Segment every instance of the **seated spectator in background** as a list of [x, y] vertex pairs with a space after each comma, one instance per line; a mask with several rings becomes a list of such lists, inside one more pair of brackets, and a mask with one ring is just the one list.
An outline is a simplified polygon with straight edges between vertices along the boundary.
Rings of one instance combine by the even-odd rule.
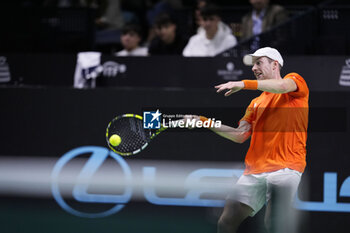
[[71, 8], [92, 8], [96, 10], [96, 16], [95, 23], [98, 29], [112, 29], [110, 30], [118, 29], [120, 30], [124, 24], [123, 12], [121, 8], [121, 0], [43, 0], [43, 6], [46, 7]]
[[146, 15], [147, 21], [149, 26], [154, 25], [155, 21], [155, 20], [159, 14], [164, 13], [171, 14], [176, 9], [180, 9], [183, 7], [182, 2], [183, 1], [173, 0], [147, 0], [148, 10], [147, 9]]
[[237, 42], [236, 38], [232, 35], [232, 31], [227, 25], [222, 22], [217, 9], [209, 5], [204, 7], [200, 10], [200, 14], [203, 19], [203, 24], [198, 30], [197, 34], [191, 37], [188, 43], [183, 51], [183, 56], [189, 57], [190, 56], [214, 56], [230, 48], [236, 46]]
[[124, 24], [124, 20], [121, 7], [121, 1], [119, 0], [100, 0], [99, 3], [98, 8], [100, 16], [96, 19], [96, 26], [100, 29], [115, 30], [119, 30], [122, 28]]
[[171, 14], [173, 13], [175, 9], [181, 9], [182, 5], [182, 2], [177, 0], [148, 0], [148, 5], [148, 9], [146, 13], [146, 16], [149, 29], [148, 34], [147, 42], [145, 43], [149, 44], [153, 39], [156, 35], [156, 28], [154, 27], [155, 23], [155, 20], [158, 15], [164, 13]]
[[145, 47], [141, 47], [140, 44], [142, 39], [140, 26], [134, 24], [123, 26], [121, 38], [121, 43], [124, 49], [120, 51], [115, 54], [117, 56], [147, 56], [148, 54], [148, 49]]
[[197, 29], [203, 25], [203, 19], [200, 14], [200, 10], [209, 4], [209, 0], [197, 0], [196, 5], [194, 12], [194, 29], [196, 33], [197, 31]]
[[156, 36], [150, 43], [148, 51], [150, 55], [181, 55], [187, 41], [181, 36], [177, 29], [177, 25], [174, 19], [168, 14], [164, 13], [158, 15], [155, 20]]
[[[246, 15], [242, 18], [241, 35], [241, 40], [247, 39], [254, 36], [258, 35], [263, 32], [281, 23], [282, 23], [288, 19], [288, 12], [282, 6], [276, 5], [269, 5], [269, 0], [249, 0], [253, 8], [251, 12]], [[259, 48], [259, 37], [256, 37], [255, 44], [253, 42], [251, 50], [255, 50]]]

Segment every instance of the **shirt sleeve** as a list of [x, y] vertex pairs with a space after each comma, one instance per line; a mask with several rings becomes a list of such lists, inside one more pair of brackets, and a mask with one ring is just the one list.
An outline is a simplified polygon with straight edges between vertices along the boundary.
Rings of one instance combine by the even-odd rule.
[[297, 86], [297, 90], [293, 92], [292, 92], [287, 93], [291, 96], [296, 97], [303, 97], [308, 95], [309, 94], [309, 90], [305, 80], [298, 74], [296, 73], [289, 73], [283, 78], [288, 79], [293, 79]]
[[239, 122], [240, 123], [242, 121], [247, 121], [250, 125], [254, 120], [255, 115], [254, 112], [254, 108], [255, 100], [254, 98], [246, 109], [245, 115], [243, 117]]

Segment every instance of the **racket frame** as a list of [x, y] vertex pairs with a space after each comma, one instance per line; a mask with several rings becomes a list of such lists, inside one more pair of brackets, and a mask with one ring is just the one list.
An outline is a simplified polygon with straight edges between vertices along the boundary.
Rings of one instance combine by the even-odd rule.
[[[127, 156], [134, 155], [140, 152], [146, 148], [149, 144], [149, 142], [147, 142], [140, 148], [134, 151], [130, 152], [120, 152], [118, 151], [110, 144], [109, 139], [109, 129], [112, 122], [121, 118], [129, 117], [133, 117], [143, 121], [143, 117], [137, 114], [134, 114], [128, 113], [126, 114], [120, 115], [112, 119], [109, 123], [106, 130], [106, 139], [108, 147], [114, 152], [118, 154], [123, 156]], [[154, 138], [162, 132], [167, 129], [161, 125], [161, 128], [152, 133], [150, 137], [150, 140], [154, 139]]]

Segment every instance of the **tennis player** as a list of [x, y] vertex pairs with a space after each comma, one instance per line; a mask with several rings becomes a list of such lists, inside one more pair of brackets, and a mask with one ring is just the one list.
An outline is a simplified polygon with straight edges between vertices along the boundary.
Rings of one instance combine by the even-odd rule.
[[[252, 70], [257, 80], [246, 80], [229, 82], [216, 86], [217, 92], [225, 91], [225, 97], [241, 90], [258, 90], [263, 92], [260, 96], [252, 100], [239, 124], [238, 128], [234, 128], [224, 125], [220, 128], [211, 128], [219, 135], [238, 143], [243, 143], [251, 136], [250, 145], [245, 158], [245, 170], [243, 175], [238, 179], [234, 195], [228, 197], [222, 214], [218, 222], [218, 233], [235, 233], [242, 221], [249, 216], [254, 216], [266, 203], [265, 224], [269, 232], [276, 232], [276, 227], [273, 223], [272, 219], [274, 207], [274, 190], [284, 190], [282, 200], [288, 200], [281, 203], [286, 214], [296, 193], [301, 177], [306, 165], [306, 147], [308, 116], [308, 105], [309, 91], [305, 81], [298, 73], [289, 73], [282, 79], [280, 72], [283, 65], [283, 58], [277, 50], [269, 47], [258, 49], [254, 54], [246, 55], [243, 59], [245, 65], [252, 66]], [[195, 118], [202, 121], [206, 120], [206, 117], [188, 116], [186, 118]], [[287, 223], [284, 227], [288, 227]]]

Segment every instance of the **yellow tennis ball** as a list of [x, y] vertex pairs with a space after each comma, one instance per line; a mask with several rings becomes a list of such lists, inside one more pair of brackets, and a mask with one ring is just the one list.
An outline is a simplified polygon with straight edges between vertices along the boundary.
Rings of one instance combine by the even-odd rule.
[[121, 142], [121, 137], [118, 135], [117, 134], [113, 134], [109, 139], [109, 143], [113, 146], [115, 147], [119, 145]]

